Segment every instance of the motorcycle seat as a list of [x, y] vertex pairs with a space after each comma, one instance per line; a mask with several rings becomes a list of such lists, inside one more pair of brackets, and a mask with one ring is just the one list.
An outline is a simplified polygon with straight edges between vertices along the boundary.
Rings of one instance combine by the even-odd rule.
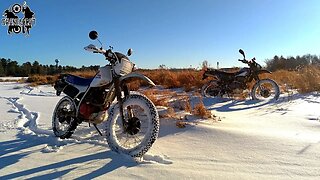
[[228, 72], [220, 70], [215, 69], [211, 69], [210, 71], [209, 69], [209, 74], [221, 74], [229, 76], [233, 76], [237, 74], [237, 72]]
[[85, 78], [70, 74], [66, 74], [64, 75], [65, 77], [66, 82], [70, 83], [71, 84], [82, 86], [89, 86], [92, 81], [95, 78]]

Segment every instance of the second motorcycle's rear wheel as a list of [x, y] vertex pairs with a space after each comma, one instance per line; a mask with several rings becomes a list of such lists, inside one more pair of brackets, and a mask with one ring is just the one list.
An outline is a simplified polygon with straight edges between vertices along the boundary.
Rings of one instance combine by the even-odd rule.
[[201, 91], [202, 96], [207, 97], [214, 97], [221, 96], [220, 91], [221, 91], [217, 83], [218, 82], [212, 81], [208, 83], [206, 83], [206, 84], [202, 86]]

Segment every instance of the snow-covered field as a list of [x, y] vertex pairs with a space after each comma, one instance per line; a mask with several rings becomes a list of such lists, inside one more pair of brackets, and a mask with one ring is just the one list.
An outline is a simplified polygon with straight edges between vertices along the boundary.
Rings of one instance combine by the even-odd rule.
[[207, 98], [203, 100], [205, 104], [222, 121], [204, 120], [199, 120], [185, 128], [176, 128], [174, 120], [161, 120], [160, 136], [151, 149], [140, 161], [110, 151], [105, 139], [97, 134], [94, 128], [84, 123], [79, 126], [72, 138], [65, 140], [56, 139], [51, 130], [51, 116], [55, 105], [61, 97], [56, 96], [53, 88], [49, 86], [29, 87], [25, 84], [21, 84], [10, 82], [0, 82], [0, 179], [53, 179], [57, 178], [66, 179], [175, 179], [312, 179], [320, 179], [320, 95], [314, 93], [303, 95], [282, 96], [277, 102], [258, 102], [250, 100], [240, 101]]

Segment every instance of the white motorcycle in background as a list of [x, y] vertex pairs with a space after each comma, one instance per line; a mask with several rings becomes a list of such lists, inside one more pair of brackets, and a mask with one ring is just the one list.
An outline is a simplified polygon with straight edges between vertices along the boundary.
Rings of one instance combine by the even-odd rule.
[[[85, 122], [92, 123], [101, 136], [102, 134], [96, 125], [106, 121], [105, 134], [109, 147], [114, 151], [136, 157], [140, 157], [147, 152], [158, 137], [159, 127], [159, 117], [155, 105], [145, 96], [137, 92], [130, 92], [127, 85], [134, 78], [139, 78], [145, 81], [152, 86], [156, 85], [147, 77], [137, 73], [132, 73], [134, 65], [128, 58], [132, 53], [131, 49], [128, 50], [127, 56], [118, 52], [113, 52], [112, 47], [107, 50], [103, 49], [100, 40], [101, 49], [91, 44], [83, 49], [104, 55], [109, 64], [101, 68], [93, 78], [87, 79], [68, 74], [61, 74], [54, 86], [59, 96], [62, 92], [66, 94], [57, 104], [53, 114], [52, 123], [54, 134], [62, 139], [70, 137], [80, 123]], [[98, 38], [98, 33], [92, 30], [89, 34], [90, 39], [94, 40]]]

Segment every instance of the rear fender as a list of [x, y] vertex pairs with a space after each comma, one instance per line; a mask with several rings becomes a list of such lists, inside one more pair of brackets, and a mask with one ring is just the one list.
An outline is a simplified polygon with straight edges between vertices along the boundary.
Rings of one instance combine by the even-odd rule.
[[220, 79], [216, 76], [218, 75], [213, 72], [215, 71], [207, 71], [203, 73], [202, 81], [203, 80], [209, 77], [210, 77], [214, 79]]

